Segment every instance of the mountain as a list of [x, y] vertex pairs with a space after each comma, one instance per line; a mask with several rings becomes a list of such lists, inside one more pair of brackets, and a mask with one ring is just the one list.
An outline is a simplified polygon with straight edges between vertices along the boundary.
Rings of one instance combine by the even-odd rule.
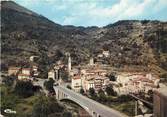
[[73, 64], [83, 63], [88, 60], [90, 56], [94, 56], [97, 61], [98, 59], [96, 56], [104, 50], [109, 50], [112, 56], [108, 58], [103, 58], [104, 62], [106, 62], [119, 69], [127, 70], [127, 69], [135, 69], [143, 71], [148, 71], [150, 70], [158, 74], [163, 73], [167, 71], [167, 22], [144, 20], [141, 21], [137, 20], [124, 20], [102, 27], [95, 27], [97, 26], [88, 27], [64, 26], [53, 22], [46, 18], [11, 1], [2, 1], [1, 4], [1, 49], [2, 53], [1, 58], [1, 66], [8, 66], [19, 63], [24, 61], [28, 61], [29, 57], [33, 55], [37, 55], [40, 59], [40, 63], [48, 66], [60, 59], [65, 60], [65, 52], [70, 52], [73, 60]]

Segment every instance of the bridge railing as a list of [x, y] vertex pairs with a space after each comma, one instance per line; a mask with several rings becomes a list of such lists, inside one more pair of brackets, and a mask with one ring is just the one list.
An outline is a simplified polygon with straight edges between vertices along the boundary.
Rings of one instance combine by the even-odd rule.
[[[71, 100], [77, 103], [82, 107], [90, 114], [94, 116], [95, 115], [102, 117], [112, 117], [111, 115], [113, 115], [113, 117], [123, 117], [127, 117], [127, 116], [121, 113], [120, 112], [110, 108], [93, 100], [82, 95], [71, 90], [66, 88], [67, 87], [60, 86], [55, 87], [54, 88], [57, 92], [58, 93], [59, 93], [61, 94], [61, 96], [62, 97], [59, 97], [60, 95], [59, 94], [56, 95], [59, 95], [57, 98], [61, 99], [61, 98], [66, 98]], [[63, 95], [64, 95], [65, 93], [66, 97], [63, 97]], [[63, 94], [60, 93], [63, 93], [64, 93], [64, 94]]]

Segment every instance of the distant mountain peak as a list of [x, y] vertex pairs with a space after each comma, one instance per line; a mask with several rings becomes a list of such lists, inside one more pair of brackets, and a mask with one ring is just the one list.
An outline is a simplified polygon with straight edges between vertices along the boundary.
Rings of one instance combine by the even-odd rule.
[[5, 9], [7, 9], [16, 10], [14, 11], [25, 13], [31, 15], [40, 16], [38, 14], [22, 6], [21, 6], [13, 1], [1, 1], [1, 7]]

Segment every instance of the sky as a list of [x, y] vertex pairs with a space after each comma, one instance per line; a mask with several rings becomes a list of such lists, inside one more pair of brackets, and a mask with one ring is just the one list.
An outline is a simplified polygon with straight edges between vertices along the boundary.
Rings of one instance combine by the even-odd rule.
[[17, 3], [35, 12], [44, 16], [58, 24], [65, 25], [86, 26], [104, 26], [118, 21], [119, 20], [142, 20], [146, 19], [151, 20], [156, 20], [167, 21], [167, 0], [13, 0]]

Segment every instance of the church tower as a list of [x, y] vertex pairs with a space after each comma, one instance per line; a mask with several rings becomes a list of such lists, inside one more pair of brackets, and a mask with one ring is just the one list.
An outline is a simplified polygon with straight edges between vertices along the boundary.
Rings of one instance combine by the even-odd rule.
[[71, 57], [69, 53], [68, 58], [68, 71], [70, 74], [71, 68]]
[[89, 65], [92, 65], [90, 66], [94, 65], [94, 61], [93, 57], [91, 57], [89, 63]]

